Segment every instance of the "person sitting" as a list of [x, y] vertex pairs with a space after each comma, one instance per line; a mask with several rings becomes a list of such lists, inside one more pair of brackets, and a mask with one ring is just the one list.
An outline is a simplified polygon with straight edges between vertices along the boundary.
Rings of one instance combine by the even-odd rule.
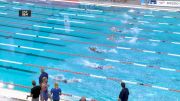
[[86, 101], [86, 99], [87, 98], [83, 97], [78, 101]]
[[48, 80], [48, 73], [45, 72], [44, 69], [45, 68], [41, 68], [41, 75], [39, 77], [39, 84], [43, 83], [42, 82], [43, 77], [46, 77]]
[[119, 95], [119, 97], [118, 101], [128, 101], [129, 92], [128, 88], [125, 87], [125, 83], [123, 81], [121, 84], [122, 89]]
[[61, 90], [58, 85], [58, 83], [55, 83], [54, 86], [55, 87], [51, 89], [51, 93], [53, 101], [60, 101]]
[[27, 97], [32, 97], [32, 101], [39, 101], [39, 96], [41, 91], [41, 87], [40, 86], [36, 86], [36, 83], [33, 79], [32, 83], [33, 87], [31, 90], [31, 94], [29, 96], [28, 94], [26, 99], [27, 99], [29, 98]]

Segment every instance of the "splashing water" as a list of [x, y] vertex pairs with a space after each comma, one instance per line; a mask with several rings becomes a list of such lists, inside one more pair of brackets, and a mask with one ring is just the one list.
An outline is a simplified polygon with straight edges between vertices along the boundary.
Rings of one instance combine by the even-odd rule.
[[132, 17], [126, 13], [124, 13], [123, 16], [125, 19], [132, 19]]
[[65, 31], [68, 33], [70, 30], [70, 25], [69, 18], [66, 14], [64, 17], [64, 23]]
[[133, 37], [130, 41], [129, 39], [129, 43], [135, 44], [138, 38], [137, 37]]
[[117, 54], [118, 53], [116, 49], [110, 49], [108, 52]]
[[92, 67], [92, 68], [100, 66], [99, 64], [91, 62], [87, 60], [83, 60], [82, 64], [85, 66]]
[[134, 27], [135, 28], [131, 28], [131, 33], [135, 34], [139, 34], [141, 30], [140, 28]]
[[128, 12], [133, 13], [136, 11], [134, 9], [130, 9], [129, 11], [128, 9]]

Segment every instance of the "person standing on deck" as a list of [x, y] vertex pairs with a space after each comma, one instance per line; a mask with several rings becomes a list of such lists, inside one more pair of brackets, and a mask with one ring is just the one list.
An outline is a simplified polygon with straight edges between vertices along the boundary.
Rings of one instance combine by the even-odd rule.
[[41, 68], [41, 75], [39, 77], [39, 84], [43, 83], [42, 82], [43, 77], [46, 77], [48, 80], [48, 73], [45, 72], [44, 69], [45, 68]]
[[60, 101], [61, 90], [58, 85], [58, 83], [55, 83], [54, 86], [55, 87], [51, 89], [51, 93], [53, 101]]
[[128, 101], [129, 92], [128, 88], [125, 87], [125, 83], [123, 81], [121, 84], [122, 89], [119, 95], [118, 101]]
[[32, 97], [32, 101], [39, 101], [39, 96], [41, 91], [41, 87], [40, 86], [36, 86], [36, 83], [33, 79], [32, 83], [33, 87], [31, 90], [31, 94], [29, 96], [28, 94], [26, 99], [27, 99], [29, 98], [27, 97]]
[[46, 77], [43, 77], [41, 84], [41, 101], [48, 101], [48, 96], [49, 98], [48, 93], [48, 84], [47, 83], [48, 81]]

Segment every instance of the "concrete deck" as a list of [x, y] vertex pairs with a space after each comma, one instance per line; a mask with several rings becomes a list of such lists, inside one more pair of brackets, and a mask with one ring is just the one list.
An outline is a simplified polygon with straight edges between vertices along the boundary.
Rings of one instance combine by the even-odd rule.
[[[0, 101], [31, 101], [31, 98], [26, 99], [26, 96], [30, 94], [28, 92], [24, 92], [10, 89], [0, 88]], [[61, 101], [73, 101], [71, 100], [70, 99], [70, 98], [63, 96], [60, 97], [62, 98]]]

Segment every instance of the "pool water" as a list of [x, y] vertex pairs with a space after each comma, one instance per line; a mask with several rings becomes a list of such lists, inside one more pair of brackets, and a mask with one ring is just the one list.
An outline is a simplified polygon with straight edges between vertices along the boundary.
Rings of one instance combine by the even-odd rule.
[[[107, 7], [94, 6], [75, 4], [69, 4], [63, 3], [60, 5], [53, 6], [53, 4], [48, 5], [38, 2], [25, 3], [12, 1], [0, 1], [0, 73], [0, 81], [27, 86], [31, 86], [31, 81], [35, 79], [38, 83], [38, 78], [40, 74], [40, 69], [36, 67], [42, 66], [51, 68], [46, 70], [52, 78], [62, 74], [65, 78], [72, 79], [81, 79], [81, 82], [77, 83], [59, 83], [63, 92], [79, 96], [85, 96], [89, 98], [93, 98], [99, 101], [116, 101], [121, 89], [119, 81], [112, 79], [119, 79], [124, 81], [130, 92], [129, 101], [180, 101], [180, 70], [180, 27], [180, 13], [171, 11], [157, 11], [138, 9]], [[32, 17], [19, 17], [18, 13], [20, 9], [28, 9], [32, 11]], [[94, 66], [111, 66], [114, 68], [98, 69], [90, 68]], [[88, 47], [95, 47], [103, 53], [91, 52]], [[50, 88], [53, 87], [54, 80], [50, 77], [49, 80]], [[13, 88], [23, 91], [29, 91], [29, 90], [17, 87]], [[38, 65], [40, 66], [31, 66], [32, 64]], [[79, 100], [74, 98], [74, 101]], [[151, 86], [145, 86], [146, 84]]]

